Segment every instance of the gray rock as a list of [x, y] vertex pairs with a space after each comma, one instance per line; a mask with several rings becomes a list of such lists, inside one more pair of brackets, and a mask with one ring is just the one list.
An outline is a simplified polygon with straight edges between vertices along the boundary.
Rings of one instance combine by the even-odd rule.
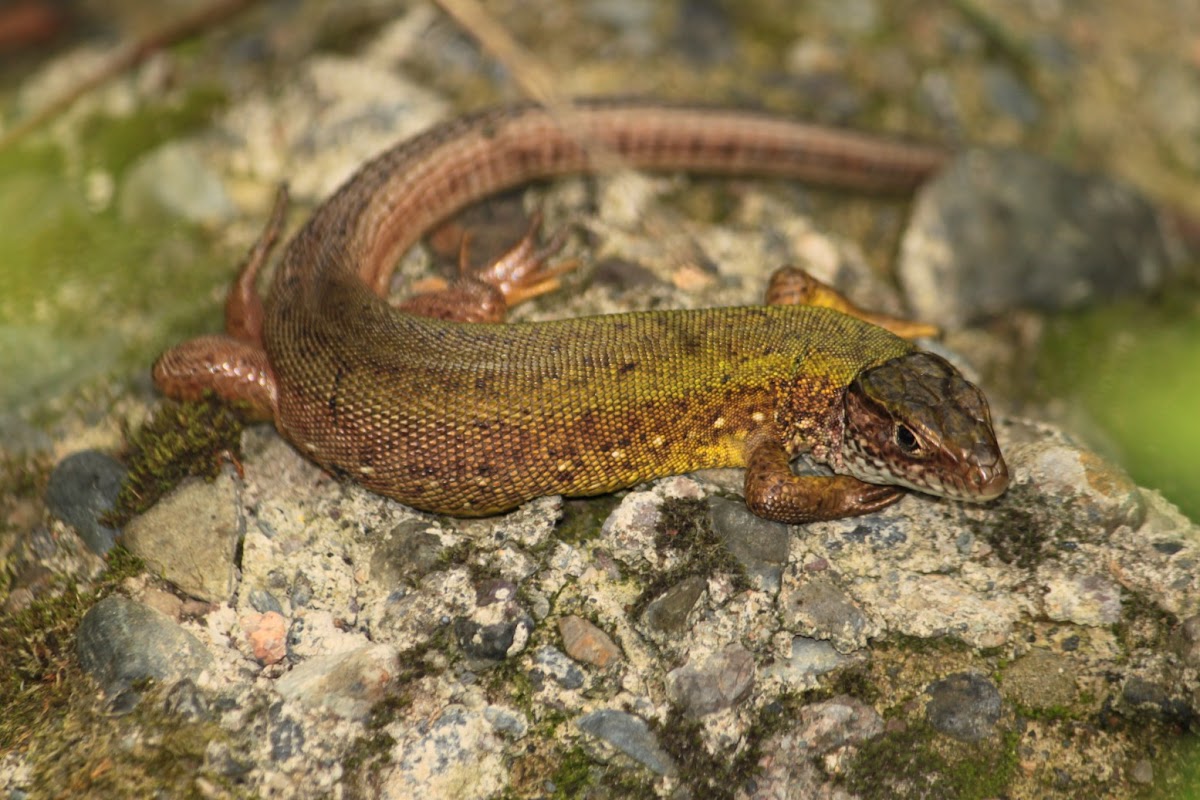
[[707, 580], [697, 576], [691, 576], [672, 587], [647, 605], [644, 615], [644, 620], [649, 627], [662, 634], [680, 633], [686, 628], [688, 615], [707, 587]]
[[820, 575], [806, 577], [803, 583], [782, 593], [780, 599], [782, 622], [787, 629], [813, 638], [828, 640], [841, 652], [850, 652], [866, 645], [868, 621], [861, 609], [832, 578]]
[[312, 657], [302, 662], [276, 682], [276, 689], [283, 697], [294, 700], [309, 708], [324, 708], [346, 719], [365, 720], [374, 704], [383, 699], [396, 673], [396, 650], [391, 645], [368, 645], [346, 652]]
[[849, 658], [838, 652], [830, 643], [801, 636], [797, 636], [792, 639], [790, 658], [778, 660], [767, 669], [768, 673], [779, 677], [790, 683], [794, 681], [801, 682], [808, 678], [827, 673], [849, 662]]
[[242, 526], [238, 486], [228, 471], [222, 471], [215, 480], [189, 479], [143, 514], [131, 520], [124, 530], [123, 544], [133, 553], [143, 559], [151, 570], [189, 595], [211, 602], [226, 602], [232, 594], [236, 574], [235, 557]]
[[915, 317], [953, 329], [1024, 306], [1049, 311], [1078, 308], [1100, 299], [1123, 297], [1157, 288], [1171, 270], [1170, 258], [1152, 206], [1139, 193], [1111, 179], [1074, 172], [1028, 154], [1012, 151], [971, 150], [954, 159], [939, 175], [921, 187], [901, 248], [897, 271]]
[[611, 709], [604, 709], [584, 715], [576, 720], [577, 727], [582, 731], [605, 741], [657, 774], [664, 775], [673, 773], [676, 767], [674, 762], [661, 746], [645, 721], [631, 714]]
[[668, 673], [667, 680], [668, 693], [671, 699], [692, 717], [699, 717], [738, 705], [748, 697], [753, 688], [755, 679], [755, 665], [753, 655], [739, 644], [734, 644], [699, 663], [690, 663]]
[[88, 450], [72, 454], [58, 463], [50, 475], [45, 498], [47, 507], [55, 517], [72, 526], [91, 550], [99, 555], [105, 555], [114, 544], [119, 531], [99, 523], [99, 517], [111, 510], [127, 472], [124, 466], [111, 457], [97, 451]]
[[76, 649], [82, 668], [96, 680], [110, 699], [129, 691], [134, 683], [150, 679], [165, 684], [185, 677], [194, 678], [213, 665], [213, 657], [199, 640], [165, 615], [131, 599], [118, 595], [110, 595], [91, 608], [82, 619], [77, 632]]
[[503, 734], [510, 739], [520, 739], [528, 733], [528, 723], [522, 714], [500, 706], [489, 705], [483, 709], [484, 716], [497, 732]]
[[585, 680], [585, 674], [568, 656], [555, 648], [550, 646], [542, 646], [536, 653], [534, 658], [535, 670], [544, 675], [548, 676], [565, 689], [574, 690], [581, 688]]
[[1009, 69], [996, 65], [989, 65], [983, 69], [983, 79], [984, 91], [991, 105], [997, 110], [1024, 125], [1031, 125], [1037, 122], [1041, 116], [1041, 108], [1038, 99], [1022, 81]]
[[950, 675], [931, 684], [927, 689], [930, 699], [926, 707], [926, 717], [931, 726], [940, 732], [953, 738], [968, 742], [982, 740], [988, 736], [999, 719], [1001, 708], [1001, 696], [995, 685], [989, 680], [975, 673], [964, 672]]
[[125, 220], [139, 220], [157, 211], [197, 224], [212, 225], [228, 221], [236, 215], [237, 210], [216, 173], [207, 167], [198, 149], [194, 144], [176, 141], [167, 143], [150, 152], [137, 161], [128, 172], [121, 196], [120, 211]]
[[370, 559], [371, 580], [387, 585], [416, 585], [419, 580], [438, 567], [440, 558], [445, 549], [439, 537], [429, 530], [430, 524], [426, 520], [410, 519], [393, 526], [390, 532], [376, 541]]
[[737, 502], [715, 497], [709, 500], [710, 515], [714, 531], [722, 540], [728, 549], [750, 573], [761, 578], [765, 589], [772, 592], [778, 590], [783, 567], [788, 561], [791, 534], [787, 525], [762, 519], [749, 511], [744, 502]]

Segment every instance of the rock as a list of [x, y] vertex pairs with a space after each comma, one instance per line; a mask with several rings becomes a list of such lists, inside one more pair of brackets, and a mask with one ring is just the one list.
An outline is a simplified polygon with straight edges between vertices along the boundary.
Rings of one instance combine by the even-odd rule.
[[354, 650], [309, 658], [276, 681], [275, 688], [283, 697], [294, 700], [309, 708], [324, 708], [343, 718], [362, 721], [367, 718], [373, 705], [384, 698], [397, 672], [396, 649], [388, 645], [366, 645]]
[[460, 800], [482, 800], [499, 794], [505, 785], [506, 772], [500, 755], [502, 744], [485, 714], [468, 709], [461, 705], [452, 704], [445, 707], [433, 721], [411, 729], [413, 736], [399, 737], [391, 752], [391, 767], [381, 772], [382, 797], [391, 800], [406, 800], [417, 797], [430, 798], [454, 797]]
[[177, 141], [163, 144], [140, 158], [127, 173], [121, 195], [120, 212], [124, 220], [141, 220], [159, 211], [192, 223], [211, 226], [227, 222], [235, 216], [237, 211], [218, 175], [207, 166], [199, 149], [194, 143]]
[[1004, 671], [1001, 689], [1007, 699], [1028, 709], [1039, 710], [1061, 709], [1074, 703], [1079, 695], [1075, 680], [1073, 661], [1063, 656], [1043, 650], [1035, 650], [1015, 660]]
[[933, 683], [926, 689], [930, 697], [926, 708], [926, 717], [932, 727], [942, 733], [957, 739], [970, 742], [979, 741], [989, 736], [1000, 716], [1001, 706], [1001, 696], [994, 684], [978, 674], [965, 672], [951, 675]]
[[506, 580], [488, 580], [475, 586], [475, 608], [471, 616], [457, 619], [454, 628], [457, 639], [467, 654], [477, 659], [492, 662], [505, 659], [523, 650], [534, 626], [533, 620], [516, 601], [516, 585]]
[[213, 657], [199, 640], [170, 618], [131, 599], [118, 595], [111, 595], [96, 604], [84, 616], [77, 631], [76, 648], [82, 669], [96, 680], [111, 700], [126, 692], [136, 697], [131, 688], [134, 684], [149, 679], [165, 684], [184, 678], [194, 678], [214, 664]]
[[98, 555], [105, 555], [115, 543], [119, 531], [100, 522], [99, 518], [112, 509], [127, 472], [124, 466], [105, 454], [91, 449], [72, 454], [58, 463], [50, 475], [45, 498], [47, 507], [55, 517], [72, 526], [90, 549]]
[[816, 640], [801, 636], [792, 638], [790, 658], [778, 660], [767, 669], [768, 674], [777, 676], [789, 684], [795, 682], [803, 686], [807, 679], [832, 671], [849, 662], [850, 658], [839, 653], [829, 642]]
[[241, 617], [241, 624], [249, 642], [255, 659], [264, 666], [278, 663], [286, 657], [288, 651], [287, 644], [288, 625], [286, 620], [281, 613], [273, 611], [260, 614], [249, 614]]
[[667, 687], [669, 698], [693, 717], [699, 717], [738, 705], [748, 697], [754, 686], [755, 666], [753, 655], [739, 644], [734, 644], [699, 663], [690, 663], [667, 673]]
[[577, 660], [602, 668], [621, 658], [621, 650], [606, 633], [580, 617], [572, 615], [559, 618], [558, 627], [563, 640], [564, 649], [569, 656]]
[[862, 610], [830, 576], [819, 575], [805, 577], [800, 585], [785, 588], [780, 597], [783, 624], [787, 630], [812, 638], [828, 640], [842, 653], [851, 652], [867, 644], [868, 621]]
[[901, 247], [897, 270], [915, 318], [956, 328], [1024, 306], [1049, 311], [1078, 308], [1101, 299], [1120, 298], [1157, 288], [1172, 269], [1152, 204], [1127, 186], [1101, 176], [1078, 173], [1023, 152], [976, 150], [964, 152], [920, 189]]
[[565, 689], [574, 690], [581, 688], [585, 680], [585, 673], [562, 652], [550, 646], [542, 646], [535, 654], [534, 661], [535, 665], [534, 672], [543, 675], [548, 676]]
[[1121, 588], [1105, 576], [1098, 574], [1077, 574], [1049, 568], [1042, 571], [1045, 576], [1045, 588], [1042, 599], [1044, 612], [1050, 619], [1097, 627], [1115, 624], [1121, 617]]
[[125, 530], [122, 542], [133, 553], [143, 559], [151, 570], [189, 595], [211, 602], [220, 603], [228, 601], [232, 594], [236, 577], [235, 557], [242, 528], [239, 491], [234, 478], [228, 471], [222, 471], [215, 480], [210, 482], [195, 478], [187, 480], [143, 514], [130, 521]]
[[576, 720], [576, 726], [582, 731], [603, 740], [659, 775], [672, 774], [676, 769], [674, 761], [663, 749], [647, 724], [640, 718], [624, 712], [611, 709], [604, 709], [584, 715]]
[[370, 558], [371, 579], [390, 586], [415, 585], [422, 578], [438, 567], [439, 561], [445, 549], [439, 536], [429, 530], [430, 525], [426, 520], [412, 519], [395, 525], [390, 532], [375, 542]]
[[686, 628], [688, 616], [707, 587], [707, 580], [698, 576], [692, 576], [682, 580], [647, 605], [643, 617], [647, 626], [661, 634], [674, 634], [682, 632]]
[[743, 501], [737, 502], [714, 497], [709, 500], [710, 516], [714, 531], [722, 540], [730, 551], [747, 570], [750, 574], [759, 576], [765, 589], [772, 592], [778, 590], [783, 567], [788, 561], [791, 534], [788, 525], [763, 519], [750, 512]]

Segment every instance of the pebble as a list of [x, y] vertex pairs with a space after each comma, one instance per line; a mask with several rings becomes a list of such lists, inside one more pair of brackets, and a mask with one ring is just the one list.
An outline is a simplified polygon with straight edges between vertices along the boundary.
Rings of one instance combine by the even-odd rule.
[[134, 684], [149, 679], [165, 684], [184, 678], [194, 678], [214, 664], [214, 658], [198, 639], [167, 616], [129, 598], [114, 594], [100, 601], [84, 615], [77, 630], [76, 649], [82, 668], [98, 682], [111, 701], [126, 692], [136, 701], [138, 693], [130, 689]]
[[795, 683], [803, 685], [812, 677], [830, 672], [849, 662], [850, 658], [840, 653], [827, 641], [816, 640], [802, 636], [797, 636], [792, 639], [789, 658], [777, 660], [767, 669], [767, 673], [776, 676], [788, 684]]
[[241, 619], [241, 623], [251, 647], [254, 658], [261, 664], [265, 666], [281, 662], [286, 656], [288, 651], [287, 644], [288, 627], [287, 621], [281, 613], [274, 611], [264, 613], [244, 615]]
[[749, 511], [744, 502], [727, 500], [722, 498], [711, 498], [709, 502], [710, 516], [714, 531], [751, 575], [758, 576], [767, 592], [778, 592], [783, 566], [787, 563], [791, 538], [789, 526], [761, 518]]
[[582, 731], [605, 741], [657, 774], [662, 775], [672, 774], [677, 769], [674, 761], [663, 749], [645, 721], [634, 715], [611, 709], [603, 709], [583, 715], [576, 720], [576, 726]]
[[926, 718], [934, 729], [948, 736], [963, 741], [972, 742], [979, 741], [989, 736], [1000, 717], [1001, 707], [1001, 696], [995, 685], [988, 679], [975, 673], [963, 672], [950, 675], [929, 685], [926, 691], [930, 696], [926, 709]]
[[668, 673], [667, 678], [667, 688], [669, 697], [688, 714], [696, 718], [738, 705], [745, 701], [753, 689], [755, 681], [755, 665], [753, 655], [739, 644], [734, 644], [698, 663], [691, 662]]
[[144, 513], [130, 521], [125, 528], [122, 542], [131, 552], [144, 560], [150, 571], [162, 577], [187, 594], [209, 602], [223, 603], [231, 598], [235, 584], [237, 547], [242, 528], [239, 489], [230, 472], [225, 469], [211, 482], [196, 478], [188, 479]]
[[95, 450], [84, 450], [66, 457], [56, 465], [49, 478], [45, 499], [47, 507], [55, 517], [72, 526], [91, 551], [104, 556], [113, 546], [120, 532], [116, 529], [102, 524], [98, 519], [112, 509], [127, 472], [124, 466], [109, 456]]
[[285, 698], [297, 701], [305, 707], [326, 709], [344, 718], [362, 721], [368, 717], [373, 705], [384, 698], [395, 676], [397, 652], [393, 646], [368, 644], [350, 651], [312, 657], [301, 663], [276, 681], [275, 688]]
[[539, 648], [535, 654], [534, 661], [535, 665], [534, 672], [539, 674], [548, 676], [565, 689], [574, 690], [581, 688], [585, 680], [585, 673], [565, 654], [556, 648], [547, 645]]
[[689, 615], [707, 587], [707, 580], [698, 576], [690, 576], [670, 588], [647, 605], [644, 615], [645, 624], [656, 632], [667, 635], [678, 634], [685, 630]]
[[1120, 587], [1103, 574], [1077, 574], [1054, 565], [1045, 570], [1044, 587], [1042, 602], [1045, 615], [1052, 620], [1073, 622], [1080, 625], [1097, 627], [1115, 624], [1120, 620], [1122, 604]]
[[862, 610], [832, 578], [820, 575], [806, 577], [799, 585], [788, 588], [780, 596], [782, 622], [786, 629], [808, 637], [827, 640], [840, 652], [848, 653], [867, 645], [868, 620]]
[[566, 653], [573, 659], [602, 668], [606, 667], [621, 658], [621, 650], [606, 633], [589, 622], [575, 615], [567, 615], [559, 619], [558, 626]]
[[440, 559], [445, 550], [440, 537], [430, 530], [430, 525], [427, 520], [413, 519], [398, 523], [385, 535], [374, 541], [369, 563], [371, 579], [390, 586], [413, 585], [438, 567]]
[[1156, 289], [1173, 270], [1152, 204], [1127, 186], [1107, 177], [1079, 173], [1024, 152], [974, 149], [960, 155], [919, 190], [910, 223], [902, 239], [897, 271], [915, 318], [955, 329], [1024, 307], [1050, 311], [1076, 309], [1103, 299], [1123, 298]]
[[202, 152], [196, 144], [184, 140], [164, 144], [138, 159], [128, 171], [120, 196], [120, 213], [124, 220], [142, 222], [164, 212], [175, 218], [200, 225], [212, 226], [228, 222], [236, 216], [237, 211], [220, 178], [207, 166]]

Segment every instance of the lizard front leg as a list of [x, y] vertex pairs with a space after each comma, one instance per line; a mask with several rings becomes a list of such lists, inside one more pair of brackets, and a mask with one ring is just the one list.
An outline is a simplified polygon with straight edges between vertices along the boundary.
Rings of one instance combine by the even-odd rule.
[[797, 476], [791, 470], [789, 457], [782, 444], [768, 435], [762, 435], [747, 443], [747, 461], [744, 494], [748, 508], [760, 517], [790, 524], [800, 524], [866, 514], [879, 510], [899, 500], [906, 492], [896, 487], [866, 483], [850, 476]]

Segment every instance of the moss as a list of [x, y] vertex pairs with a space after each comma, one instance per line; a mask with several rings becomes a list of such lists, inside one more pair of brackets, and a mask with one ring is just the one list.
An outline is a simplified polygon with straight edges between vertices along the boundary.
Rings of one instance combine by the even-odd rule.
[[215, 114], [227, 104], [227, 96], [223, 89], [215, 85], [193, 87], [180, 101], [167, 105], [144, 107], [122, 117], [114, 117], [98, 114], [85, 121], [80, 127], [80, 141], [85, 144], [85, 157], [89, 163], [120, 173], [139, 157], [158, 145], [209, 126]]
[[1170, 650], [1172, 642], [1172, 633], [1178, 630], [1181, 623], [1178, 617], [1161, 607], [1141, 593], [1127, 589], [1122, 594], [1121, 617], [1114, 627], [1113, 631], [1125, 654], [1144, 649], [1154, 651]]
[[606, 495], [598, 498], [576, 499], [564, 500], [562, 517], [557, 526], [556, 535], [548, 544], [552, 545], [559, 540], [575, 545], [583, 544], [598, 537], [604, 522], [619, 504], [621, 499], [619, 495]]
[[210, 395], [201, 401], [185, 403], [166, 402], [138, 431], [127, 435], [126, 458], [128, 474], [111, 511], [101, 521], [117, 528], [148, 508], [185, 478], [196, 474], [214, 480], [225, 461], [231, 459], [238, 464], [242, 458], [240, 441], [243, 424], [236, 412]]
[[704, 500], [670, 499], [663, 503], [656, 531], [655, 545], [660, 553], [675, 552], [682, 554], [680, 562], [668, 570], [652, 575], [630, 609], [630, 617], [637, 618], [649, 603], [668, 589], [688, 577], [699, 576], [706, 578], [716, 573], [726, 573], [732, 577], [732, 586], [735, 591], [746, 591], [751, 585], [746, 570], [712, 529], [708, 505]]
[[142, 562], [119, 546], [112, 549], [108, 556], [108, 566], [90, 589], [81, 588], [76, 582], [66, 581], [51, 587], [24, 609], [0, 616], [0, 751], [22, 746], [42, 736], [63, 718], [74, 698], [73, 686], [83, 682], [74, 652], [74, 633], [84, 613], [125, 579], [144, 570]]
[[1078, 540], [1082, 533], [1069, 522], [1072, 500], [1051, 499], [1028, 486], [1018, 486], [1011, 489], [984, 520], [974, 520], [969, 525], [971, 532], [989, 544], [999, 559], [1005, 563], [1029, 570], [1034, 569], [1046, 559], [1057, 557], [1055, 546], [1062, 542]]
[[905, 798], [909, 797], [971, 800], [1003, 796], [1018, 767], [1017, 747], [1020, 736], [1013, 731], [976, 743], [959, 742], [939, 736], [926, 722], [910, 723], [904, 730], [888, 732], [863, 743], [848, 765], [843, 780], [846, 788], [865, 797]]

